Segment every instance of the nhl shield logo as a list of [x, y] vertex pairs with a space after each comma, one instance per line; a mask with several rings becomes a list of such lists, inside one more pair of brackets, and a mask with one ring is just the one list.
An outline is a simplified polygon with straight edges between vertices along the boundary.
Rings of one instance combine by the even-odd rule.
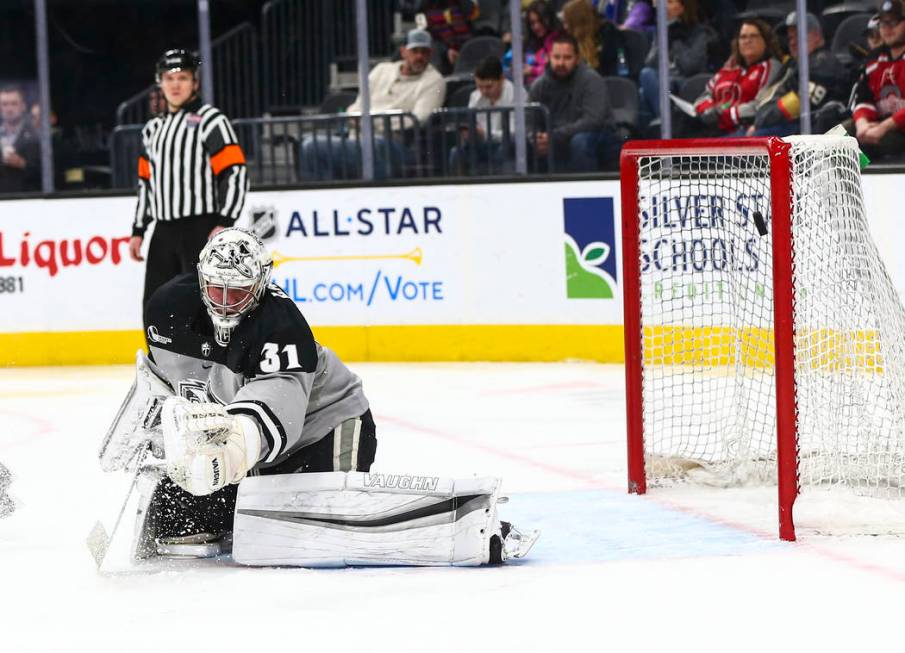
[[204, 357], [209, 357], [211, 353], [212, 348], [209, 342], [203, 342], [201, 346], [201, 352]]
[[259, 239], [264, 240], [275, 237], [277, 228], [277, 210], [273, 207], [259, 207], [251, 209], [251, 219], [252, 221], [251, 230]]

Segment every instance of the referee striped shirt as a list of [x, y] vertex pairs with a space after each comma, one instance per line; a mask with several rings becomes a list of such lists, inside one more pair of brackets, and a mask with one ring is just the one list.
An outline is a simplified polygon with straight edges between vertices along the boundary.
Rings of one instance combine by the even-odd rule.
[[138, 200], [132, 231], [132, 236], [142, 236], [151, 220], [170, 221], [192, 216], [220, 215], [224, 226], [230, 226], [240, 217], [248, 187], [245, 158], [229, 120], [218, 109], [195, 98], [175, 112], [167, 112], [151, 118], [142, 130], [142, 149], [138, 162]]

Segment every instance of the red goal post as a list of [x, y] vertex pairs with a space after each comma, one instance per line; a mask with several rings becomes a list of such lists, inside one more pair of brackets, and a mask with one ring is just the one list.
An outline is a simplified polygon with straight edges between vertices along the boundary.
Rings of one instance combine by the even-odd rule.
[[795, 137], [636, 141], [625, 144], [621, 157], [622, 224], [629, 493], [645, 493], [651, 482], [664, 485], [706, 474], [720, 476], [720, 485], [770, 481], [778, 485], [780, 538], [794, 541], [793, 505], [803, 485], [845, 485], [863, 494], [897, 496], [904, 485], [905, 420], [897, 404], [902, 336], [884, 329], [905, 328], [905, 313], [869, 236], [863, 208], [856, 142], [847, 137]]

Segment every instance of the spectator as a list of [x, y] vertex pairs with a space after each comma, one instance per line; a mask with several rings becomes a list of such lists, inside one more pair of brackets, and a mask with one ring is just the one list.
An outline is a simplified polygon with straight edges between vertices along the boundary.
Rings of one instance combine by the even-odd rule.
[[[684, 79], [705, 71], [707, 66], [708, 46], [715, 36], [712, 30], [698, 21], [697, 0], [667, 0], [669, 78], [670, 92], [677, 93]], [[654, 42], [648, 54], [645, 64], [640, 73], [640, 109], [642, 113], [642, 123], [646, 124], [652, 118], [659, 117], [659, 86], [657, 42]]]
[[883, 41], [879, 27], [879, 15], [875, 14], [869, 21], [865, 29], [864, 35], [870, 52], [878, 49], [883, 46]]
[[473, 35], [478, 36], [494, 36], [499, 38], [506, 44], [511, 43], [510, 9], [508, 0], [480, 0], [479, 4], [480, 14], [478, 18], [472, 21]]
[[[821, 25], [815, 14], [807, 13], [806, 18], [810, 89], [810, 103], [813, 116], [813, 132], [822, 133], [839, 123], [851, 86], [851, 79], [845, 67], [826, 46]], [[791, 57], [783, 65], [778, 79], [760, 99], [754, 123], [748, 130], [748, 135], [765, 136], [786, 136], [800, 132], [800, 103], [798, 93], [799, 85], [797, 55], [798, 51], [796, 14], [793, 10], [787, 17], [785, 23]], [[824, 122], [820, 121], [821, 113], [825, 118]]]
[[875, 58], [877, 53], [876, 52], [883, 44], [882, 38], [879, 31], [879, 15], [875, 14], [869, 20], [861, 35], [864, 43], [857, 41], [850, 41], [848, 44], [848, 50], [853, 60], [852, 66], [854, 70], [859, 70], [863, 67], [865, 63]]
[[733, 40], [731, 57], [708, 83], [705, 92], [695, 103], [697, 118], [712, 135], [743, 135], [748, 126], [753, 123], [757, 106], [758, 94], [771, 85], [778, 77], [782, 55], [776, 35], [767, 23], [757, 18], [745, 18], [740, 25], [737, 38]]
[[[378, 63], [369, 73], [370, 109], [372, 113], [399, 111], [412, 113], [420, 123], [425, 123], [433, 111], [442, 106], [446, 91], [444, 79], [430, 63], [432, 51], [430, 34], [421, 28], [408, 31], [406, 42], [400, 49], [402, 61]], [[325, 136], [307, 136], [302, 144], [301, 153], [302, 173], [307, 179], [335, 179], [343, 169], [351, 176], [360, 176], [360, 147], [356, 138], [343, 138], [338, 133]], [[375, 176], [384, 178], [403, 162], [410, 159], [411, 155], [399, 139], [377, 134], [375, 138], [374, 154]], [[361, 113], [361, 95], [348, 108], [349, 113]]]
[[[514, 119], [512, 112], [491, 112], [477, 114], [474, 134], [470, 134], [465, 126], [460, 129], [463, 143], [462, 147], [454, 147], [450, 154], [450, 169], [461, 175], [464, 165], [473, 155], [482, 170], [487, 169], [501, 171], [513, 143]], [[514, 84], [504, 77], [501, 61], [494, 57], [488, 57], [479, 64], [474, 73], [476, 89], [469, 98], [468, 107], [474, 109], [508, 106], [514, 105]], [[509, 124], [505, 127], [504, 120]], [[489, 134], [486, 129], [489, 125]]]
[[440, 49], [440, 73], [447, 74], [451, 73], [457, 59], [462, 46], [473, 34], [472, 22], [480, 16], [480, 10], [477, 2], [473, 0], [423, 0], [420, 8], [426, 23], [426, 28]]
[[634, 0], [630, 4], [625, 21], [619, 26], [623, 29], [630, 29], [643, 32], [650, 32], [656, 29], [656, 14], [651, 3], [647, 0]]
[[535, 0], [528, 7], [525, 13], [527, 26], [527, 38], [525, 38], [525, 53], [524, 78], [526, 85], [530, 85], [543, 74], [549, 59], [549, 55], [553, 41], [562, 29], [553, 7], [547, 0]]
[[29, 119], [24, 92], [20, 87], [10, 86], [0, 89], [0, 148], [2, 148], [2, 164], [0, 164], [0, 193], [16, 193], [40, 190], [40, 143], [37, 131], [33, 127]]
[[867, 155], [872, 158], [887, 156], [901, 156], [905, 151], [905, 55], [905, 0], [884, 0], [879, 13], [879, 28], [884, 43], [875, 56], [863, 69], [854, 90], [853, 98], [854, 106], [852, 119], [844, 123], [849, 134], [855, 135]]
[[535, 144], [539, 155], [544, 156], [552, 149], [554, 165], [574, 171], [591, 171], [599, 169], [600, 158], [616, 140], [608, 126], [613, 120], [605, 83], [601, 77], [581, 60], [578, 43], [572, 35], [564, 33], [556, 37], [552, 46], [550, 63], [545, 74], [534, 83], [530, 90], [530, 100], [545, 105], [550, 113], [551, 131], [537, 133]]
[[624, 58], [626, 46], [622, 32], [614, 23], [600, 17], [588, 0], [571, 0], [563, 6], [562, 21], [563, 29], [574, 37], [578, 43], [580, 56], [584, 63], [604, 77], [618, 74], [620, 50]]

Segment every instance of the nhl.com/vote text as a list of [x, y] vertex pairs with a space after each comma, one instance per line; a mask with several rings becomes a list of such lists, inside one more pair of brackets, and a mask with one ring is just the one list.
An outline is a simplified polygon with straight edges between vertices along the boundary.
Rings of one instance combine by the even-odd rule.
[[445, 300], [443, 280], [424, 280], [396, 273], [387, 273], [378, 268], [371, 279], [364, 281], [316, 281], [305, 278], [294, 277], [274, 278], [275, 283], [294, 301], [300, 303], [314, 302], [321, 303], [360, 303], [368, 306], [388, 302], [440, 302]]

